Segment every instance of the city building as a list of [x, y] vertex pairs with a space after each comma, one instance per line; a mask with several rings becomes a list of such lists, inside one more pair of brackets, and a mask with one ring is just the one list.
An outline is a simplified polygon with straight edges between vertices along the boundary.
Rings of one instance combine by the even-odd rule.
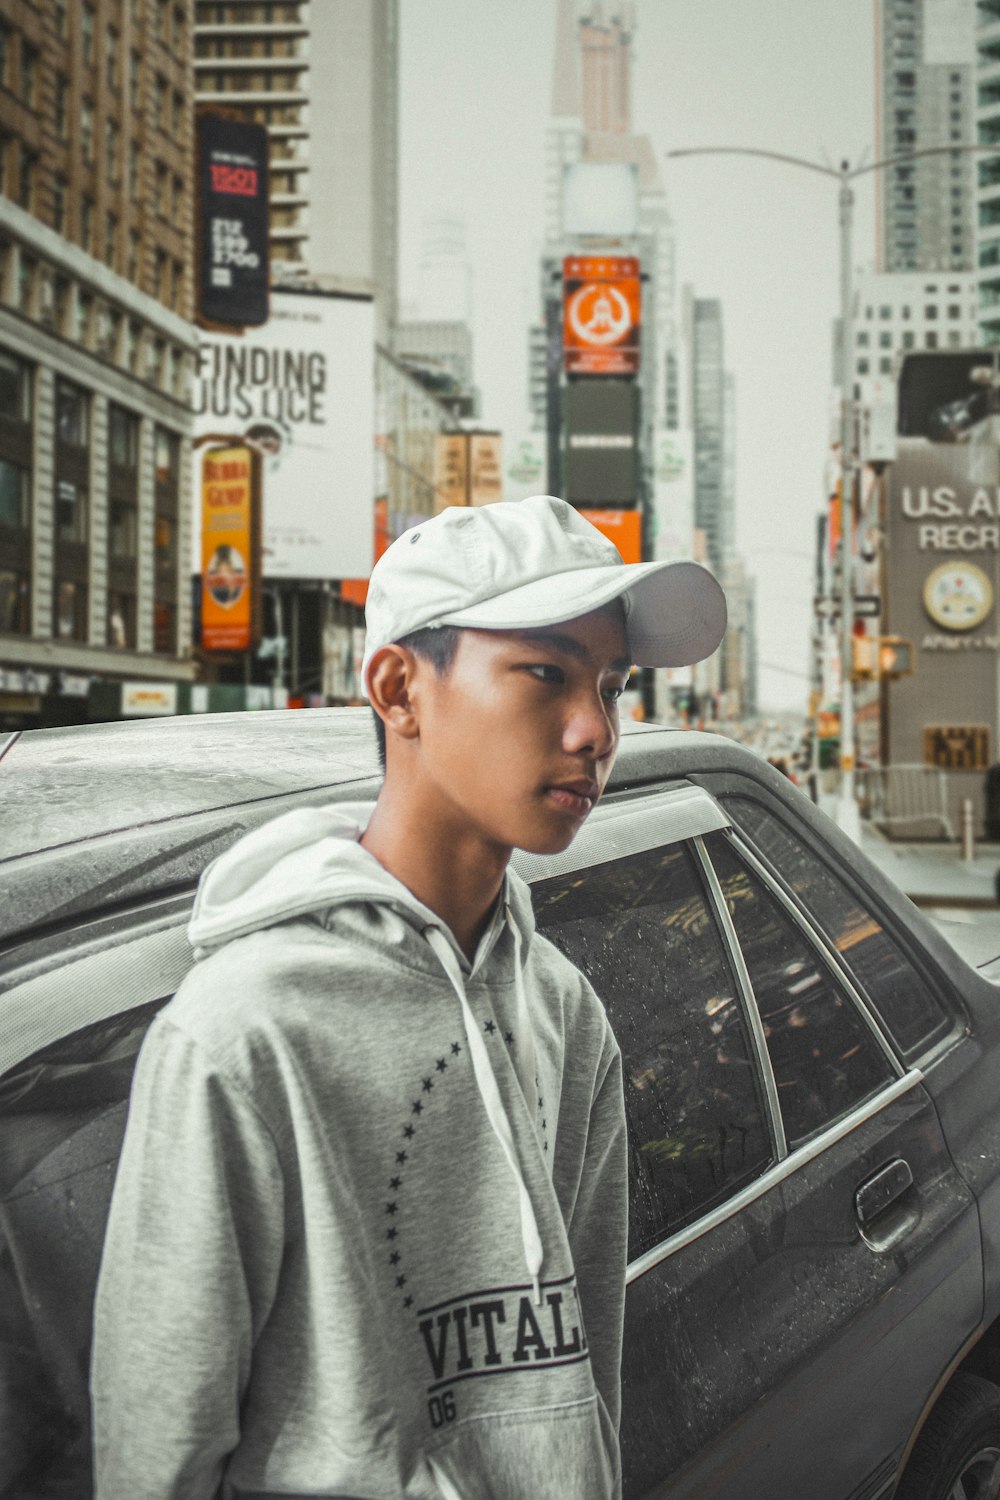
[[[924, 272], [888, 273], [857, 273], [854, 284], [854, 345], [853, 358], [854, 398], [865, 405], [894, 399], [894, 383], [902, 355], [919, 350], [956, 350], [976, 347], [978, 340], [977, 276], [974, 270], [935, 275]], [[835, 330], [833, 384], [840, 387], [839, 324]]]
[[727, 445], [726, 422], [727, 404], [732, 402], [731, 386], [728, 395], [724, 356], [722, 307], [719, 299], [703, 299], [688, 295], [686, 317], [688, 328], [687, 346], [690, 362], [691, 420], [693, 437], [694, 525], [704, 533], [707, 560], [717, 574], [721, 574], [723, 563], [731, 557], [734, 549], [734, 499], [732, 482], [727, 483]]
[[398, 0], [337, 0], [337, 4], [303, 0], [269, 0], [249, 5], [245, 0], [195, 0], [195, 54], [196, 99], [201, 104], [231, 108], [267, 126], [270, 139], [271, 242], [272, 269], [276, 278], [354, 278], [374, 287], [379, 340], [386, 344], [397, 317], [398, 201], [398, 81], [399, 39]]
[[[956, 146], [975, 141], [975, 38], [976, 0], [878, 0], [876, 27], [876, 147], [879, 159], [893, 158], [927, 148]], [[976, 261], [976, 166], [974, 154], [955, 150], [890, 167], [879, 175], [877, 203], [877, 270], [882, 271], [972, 271]]]
[[174, 684], [194, 677], [190, 640], [190, 442], [192, 204], [191, 200], [192, 94], [189, 8], [185, 3], [40, 0], [4, 7], [0, 36], [0, 729], [85, 720], [89, 692], [102, 681]]
[[977, 140], [980, 144], [997, 146], [997, 156], [981, 153], [976, 160], [978, 199], [978, 236], [977, 259], [979, 281], [980, 343], [987, 345], [1000, 344], [1000, 0], [977, 0], [976, 21]]
[[397, 358], [430, 390], [451, 409], [456, 418], [473, 418], [479, 415], [479, 393], [474, 382], [472, 332], [467, 322], [455, 320], [407, 320], [396, 325], [395, 346]]

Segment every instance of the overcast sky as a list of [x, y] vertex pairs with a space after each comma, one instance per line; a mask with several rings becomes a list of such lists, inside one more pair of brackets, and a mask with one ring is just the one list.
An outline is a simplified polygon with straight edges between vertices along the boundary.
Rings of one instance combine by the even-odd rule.
[[[691, 282], [699, 296], [722, 299], [726, 363], [736, 380], [737, 544], [758, 580], [761, 697], [768, 707], [805, 707], [812, 586], [811, 558], [829, 428], [832, 320], [839, 304], [837, 185], [809, 172], [766, 162], [708, 158], [663, 163], [677, 242], [679, 283]], [[465, 219], [474, 283], [475, 364], [486, 422], [512, 433], [525, 421], [527, 325], [537, 314], [538, 259], [542, 236], [544, 147], [555, 39], [555, 0], [401, 0], [401, 288], [404, 301], [418, 298], [422, 222], [442, 205]], [[874, 154], [874, 0], [638, 0], [634, 79], [634, 129], [650, 136], [657, 152], [708, 145], [753, 146], [828, 162]], [[874, 266], [873, 177], [859, 183], [853, 262], [861, 270]]]

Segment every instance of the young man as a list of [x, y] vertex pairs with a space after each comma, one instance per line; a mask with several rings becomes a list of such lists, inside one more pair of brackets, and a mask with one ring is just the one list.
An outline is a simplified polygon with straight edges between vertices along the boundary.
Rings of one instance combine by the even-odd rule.
[[383, 1500], [607, 1500], [621, 1491], [617, 1436], [626, 1236], [626, 1161], [620, 1061], [602, 1006], [584, 978], [533, 930], [529, 890], [507, 867], [513, 848], [549, 854], [567, 846], [606, 786], [619, 738], [617, 703], [632, 664], [682, 665], [717, 648], [726, 618], [719, 585], [696, 564], [624, 566], [614, 546], [561, 500], [538, 496], [519, 504], [448, 510], [395, 541], [373, 571], [369, 597], [365, 682], [385, 740], [386, 779], [376, 805], [294, 811], [248, 836], [205, 872], [189, 932], [201, 960], [153, 1025], [138, 1065], [98, 1289], [93, 1376], [97, 1500], [194, 1500], [305, 1496]]

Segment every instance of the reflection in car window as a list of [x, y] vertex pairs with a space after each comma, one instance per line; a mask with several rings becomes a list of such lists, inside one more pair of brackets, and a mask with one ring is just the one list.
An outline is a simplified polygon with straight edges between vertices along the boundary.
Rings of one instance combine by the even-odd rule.
[[686, 846], [670, 846], [539, 883], [532, 889], [539, 928], [584, 972], [606, 1005], [623, 1057], [631, 1162], [629, 1254], [633, 1258], [725, 1200], [770, 1164], [771, 1144], [757, 1072], [736, 987], [692, 854]]
[[42, 1049], [0, 1078], [0, 1434], [0, 1495], [69, 1496], [82, 1500], [91, 1493], [88, 1375], [93, 1299], [113, 1181], [124, 1130], [128, 1095], [138, 1050], [152, 1017], [166, 1000], [158, 1000], [94, 1024]]
[[844, 962], [906, 1056], [912, 1056], [944, 1034], [950, 1023], [931, 989], [873, 913], [863, 907], [845, 883], [760, 802], [749, 797], [725, 796], [721, 798], [734, 822], [749, 835], [755, 845], [798, 896], [841, 955]]
[[841, 989], [816, 950], [763, 882], [740, 860], [725, 833], [715, 833], [705, 840], [716, 869], [743, 953], [763, 1023], [790, 1149], [801, 1144], [893, 1080], [893, 1069], [852, 1000]]

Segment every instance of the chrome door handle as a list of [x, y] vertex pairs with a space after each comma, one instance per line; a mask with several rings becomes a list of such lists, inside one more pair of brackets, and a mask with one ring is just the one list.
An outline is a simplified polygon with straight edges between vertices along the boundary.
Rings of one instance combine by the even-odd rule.
[[907, 1191], [914, 1184], [912, 1169], [904, 1159], [898, 1158], [885, 1165], [858, 1187], [854, 1194], [857, 1220], [863, 1228], [871, 1223]]

